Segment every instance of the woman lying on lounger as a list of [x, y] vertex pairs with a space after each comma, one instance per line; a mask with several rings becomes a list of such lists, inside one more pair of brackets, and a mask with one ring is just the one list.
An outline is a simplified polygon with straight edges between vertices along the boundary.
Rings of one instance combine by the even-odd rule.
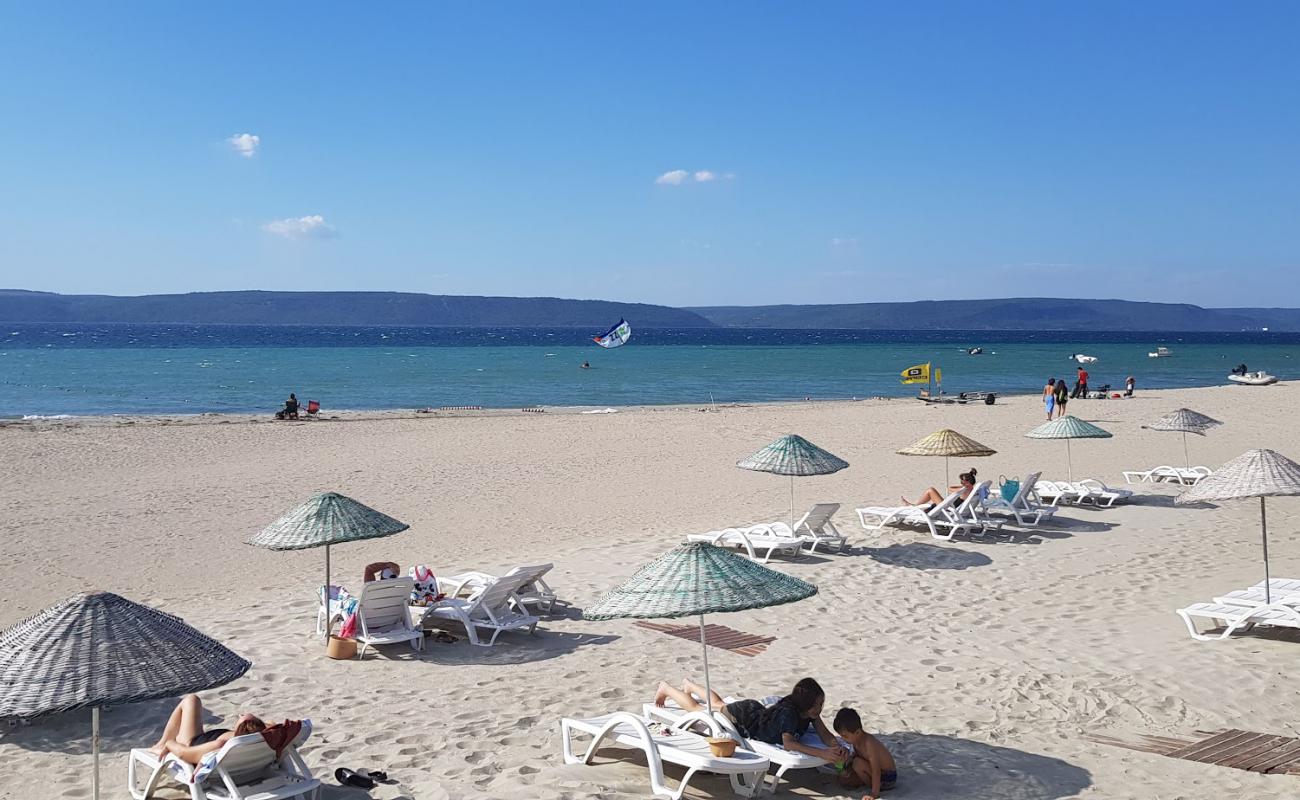
[[[782, 746], [787, 750], [802, 753], [837, 763], [847, 759], [848, 754], [820, 718], [825, 693], [813, 678], [802, 678], [790, 693], [768, 708], [756, 699], [744, 699], [727, 703], [716, 693], [710, 693], [709, 706], [735, 725], [741, 734], [747, 738]], [[698, 700], [706, 695], [705, 688], [686, 679], [679, 690], [663, 682], [659, 684], [654, 700], [656, 705], [664, 706], [669, 699], [685, 711], [703, 711], [706, 707]], [[811, 725], [826, 747], [804, 745], [800, 740]]]
[[203, 709], [199, 697], [193, 693], [183, 696], [171, 715], [157, 744], [149, 750], [162, 758], [169, 753], [186, 762], [197, 765], [206, 754], [220, 750], [231, 738], [262, 731], [267, 727], [261, 719], [251, 714], [241, 715], [233, 729], [216, 728], [204, 731], [202, 721]]
[[[929, 487], [915, 503], [908, 501], [906, 497], [902, 497], [904, 505], [922, 506], [924, 511], [928, 512], [944, 501], [946, 495], [942, 494], [934, 487]], [[959, 500], [964, 501], [976, 485], [976, 471], [974, 467], [967, 472], [959, 475], [960, 485], [949, 487], [950, 491], [959, 491]]]

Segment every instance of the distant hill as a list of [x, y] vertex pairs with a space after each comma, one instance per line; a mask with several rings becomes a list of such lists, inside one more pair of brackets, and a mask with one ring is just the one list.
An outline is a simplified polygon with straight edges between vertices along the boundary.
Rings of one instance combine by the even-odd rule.
[[599, 327], [611, 325], [623, 317], [641, 327], [715, 327], [712, 323], [690, 311], [663, 306], [591, 300], [430, 295], [389, 292], [293, 292], [247, 291], [135, 296], [66, 295], [18, 290], [0, 290], [0, 322], [118, 323], [216, 323], [241, 324], [510, 326], [531, 327]]
[[1039, 329], [1111, 331], [1228, 331], [1257, 330], [1266, 326], [1273, 330], [1300, 330], [1300, 309], [1208, 309], [1193, 305], [1110, 300], [1021, 298], [1017, 299], [932, 301], [851, 304], [695, 307], [688, 309], [723, 327], [882, 329], [903, 329], [922, 326], [932, 329], [965, 330], [1030, 330]]

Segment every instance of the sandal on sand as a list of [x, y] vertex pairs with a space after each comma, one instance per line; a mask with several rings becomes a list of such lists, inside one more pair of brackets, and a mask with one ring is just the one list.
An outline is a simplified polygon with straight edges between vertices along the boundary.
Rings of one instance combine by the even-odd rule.
[[340, 785], [354, 787], [368, 790], [376, 787], [376, 782], [373, 778], [356, 772], [348, 768], [340, 767], [335, 772], [335, 777]]
[[374, 781], [381, 783], [386, 783], [390, 782], [386, 772], [379, 770], [375, 770], [361, 769], [360, 773]]

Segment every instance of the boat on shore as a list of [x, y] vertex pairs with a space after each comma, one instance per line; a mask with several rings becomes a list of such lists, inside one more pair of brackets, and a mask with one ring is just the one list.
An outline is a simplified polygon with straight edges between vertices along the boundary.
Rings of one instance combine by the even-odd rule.
[[1172, 357], [1173, 353], [1169, 348], [1160, 346], [1153, 352], [1148, 352], [1148, 357], [1153, 358], [1161, 358]]
[[1278, 377], [1261, 370], [1253, 372], [1247, 372], [1243, 374], [1231, 374], [1227, 377], [1232, 382], [1244, 385], [1261, 386], [1274, 384], [1278, 381]]

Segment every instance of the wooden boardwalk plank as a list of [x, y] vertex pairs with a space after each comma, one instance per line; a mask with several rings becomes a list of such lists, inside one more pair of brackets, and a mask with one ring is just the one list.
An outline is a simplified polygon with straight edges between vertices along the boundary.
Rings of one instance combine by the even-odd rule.
[[[768, 644], [775, 641], [776, 637], [750, 634], [719, 625], [707, 624], [704, 628], [705, 643], [709, 646], [727, 650], [748, 657], [757, 656], [765, 650]], [[700, 642], [700, 630], [698, 626], [651, 622], [647, 621], [636, 621], [636, 625], [643, 628], [660, 632], [679, 638], [696, 642]]]
[[1300, 775], [1300, 739], [1292, 737], [1233, 729], [1217, 731], [1197, 731], [1198, 739], [1190, 741], [1164, 736], [1138, 735], [1136, 741], [1119, 739], [1109, 736], [1097, 734], [1087, 735], [1086, 739], [1101, 744], [1231, 768], [1262, 773]]

